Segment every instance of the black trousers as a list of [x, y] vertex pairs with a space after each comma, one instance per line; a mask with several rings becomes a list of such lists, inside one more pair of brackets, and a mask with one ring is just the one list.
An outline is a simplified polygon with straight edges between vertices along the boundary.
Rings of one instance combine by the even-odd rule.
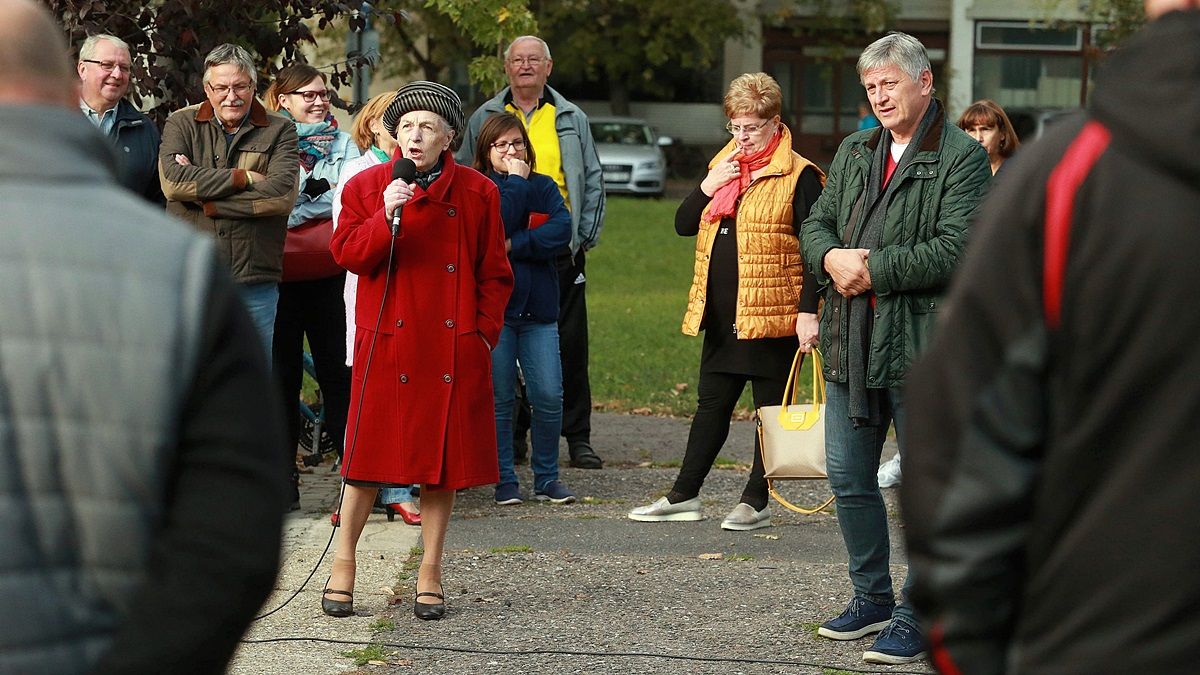
[[[691, 425], [684, 459], [672, 491], [680, 499], [689, 499], [698, 495], [703, 483], [728, 436], [734, 408], [747, 382], [751, 383], [755, 408], [781, 404], [786, 385], [786, 372], [783, 379], [755, 377], [754, 376], [702, 371], [699, 378], [697, 409]], [[759, 510], [765, 508], [769, 496], [758, 438], [756, 433], [754, 458], [749, 478], [740, 500]]]
[[340, 456], [343, 446], [350, 393], [350, 368], [346, 366], [346, 330], [343, 294], [345, 274], [325, 279], [279, 283], [279, 303], [275, 323], [273, 343], [273, 365], [285, 403], [288, 442], [289, 462], [294, 463], [302, 422], [297, 403], [303, 376], [302, 359], [304, 336], [308, 337], [309, 345], [324, 403], [326, 428]]
[[588, 324], [586, 300], [585, 252], [581, 250], [574, 256], [566, 255], [560, 256], [557, 262], [560, 287], [560, 308], [558, 321], [563, 384], [563, 403], [562, 436], [569, 442], [590, 442], [592, 398], [590, 390]]

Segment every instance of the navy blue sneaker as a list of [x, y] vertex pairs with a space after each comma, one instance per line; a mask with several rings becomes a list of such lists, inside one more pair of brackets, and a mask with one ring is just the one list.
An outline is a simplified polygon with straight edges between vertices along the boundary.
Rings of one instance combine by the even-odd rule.
[[858, 596], [851, 599], [843, 613], [838, 617], [822, 624], [818, 629], [818, 635], [835, 640], [854, 640], [875, 632], [879, 632], [889, 625], [894, 607], [894, 603], [883, 605], [876, 604]]
[[519, 487], [517, 483], [503, 483], [496, 486], [495, 491], [495, 501], [497, 505], [517, 505], [522, 503], [524, 499], [520, 492]]
[[555, 504], [568, 504], [576, 502], [576, 495], [559, 481], [555, 480], [548, 483], [540, 489], [535, 490], [535, 499], [539, 501], [549, 501]]
[[895, 620], [882, 630], [869, 650], [863, 653], [863, 660], [868, 663], [881, 664], [904, 664], [922, 659], [926, 656], [925, 642], [917, 629], [901, 620]]

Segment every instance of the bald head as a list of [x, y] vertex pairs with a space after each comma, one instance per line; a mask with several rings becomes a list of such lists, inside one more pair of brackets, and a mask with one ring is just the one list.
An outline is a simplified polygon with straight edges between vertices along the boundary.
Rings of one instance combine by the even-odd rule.
[[1144, 0], [1144, 7], [1146, 15], [1149, 20], [1154, 20], [1171, 11], [1179, 11], [1194, 10], [1200, 8], [1200, 0]]
[[78, 107], [78, 82], [63, 34], [44, 6], [31, 0], [0, 0], [0, 13], [5, 19], [0, 25], [0, 71], [5, 75], [0, 80], [0, 104], [45, 104]]

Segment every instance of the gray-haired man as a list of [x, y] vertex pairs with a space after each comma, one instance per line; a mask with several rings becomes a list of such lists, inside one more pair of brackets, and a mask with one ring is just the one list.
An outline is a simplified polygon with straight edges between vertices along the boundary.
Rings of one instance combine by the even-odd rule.
[[869, 45], [858, 60], [858, 74], [881, 127], [852, 134], [843, 142], [832, 163], [825, 189], [802, 226], [802, 251], [824, 294], [819, 343], [825, 357], [824, 376], [827, 382], [826, 433], [827, 468], [848, 557], [854, 595], [842, 615], [821, 625], [819, 635], [847, 641], [883, 630], [863, 659], [873, 663], [906, 663], [924, 657], [924, 643], [907, 597], [897, 604], [889, 569], [890, 548], [887, 515], [876, 474], [888, 426], [904, 424], [902, 385], [910, 363], [926, 343], [942, 295], [964, 248], [967, 227], [991, 175], [987, 156], [980, 145], [947, 120], [942, 104], [933, 98], [933, 79], [926, 50], [917, 39], [902, 33], [892, 33]]
[[162, 204], [163, 198], [158, 177], [157, 164], [160, 136], [158, 128], [148, 116], [138, 110], [125, 98], [131, 83], [132, 56], [128, 44], [113, 35], [97, 34], [88, 37], [80, 47], [76, 68], [80, 81], [80, 108], [84, 115], [112, 140], [116, 147], [120, 171], [120, 180], [123, 185], [152, 203]]
[[221, 44], [206, 57], [203, 82], [208, 101], [173, 112], [164, 128], [159, 160], [162, 189], [168, 201], [167, 210], [216, 238], [218, 250], [228, 262], [240, 292], [270, 355], [287, 220], [297, 195], [298, 142], [294, 123], [279, 115], [269, 112], [254, 97], [258, 74], [252, 56], [234, 44]]

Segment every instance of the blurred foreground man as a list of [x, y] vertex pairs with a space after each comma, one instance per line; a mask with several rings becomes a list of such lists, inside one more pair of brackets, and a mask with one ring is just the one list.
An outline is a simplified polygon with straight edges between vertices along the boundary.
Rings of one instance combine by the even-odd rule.
[[1187, 295], [1200, 285], [1200, 14], [1194, 1], [1145, 3], [1153, 23], [1102, 65], [1090, 111], [1073, 122], [1063, 122], [1017, 157], [989, 197], [927, 358], [913, 368], [902, 496], [918, 609], [929, 620], [934, 663], [942, 673], [990, 674], [1195, 673], [1200, 619], [1192, 618], [1200, 595], [1199, 456], [1200, 422], [1200, 316]]
[[278, 563], [284, 496], [282, 440], [277, 401], [255, 333], [210, 242], [118, 186], [112, 146], [79, 112], [77, 80], [61, 32], [41, 6], [28, 0], [0, 0], [0, 69], [0, 128], [21, 132], [0, 134], [0, 387], [0, 593], [0, 673], [221, 673], [254, 613], [272, 589]]

